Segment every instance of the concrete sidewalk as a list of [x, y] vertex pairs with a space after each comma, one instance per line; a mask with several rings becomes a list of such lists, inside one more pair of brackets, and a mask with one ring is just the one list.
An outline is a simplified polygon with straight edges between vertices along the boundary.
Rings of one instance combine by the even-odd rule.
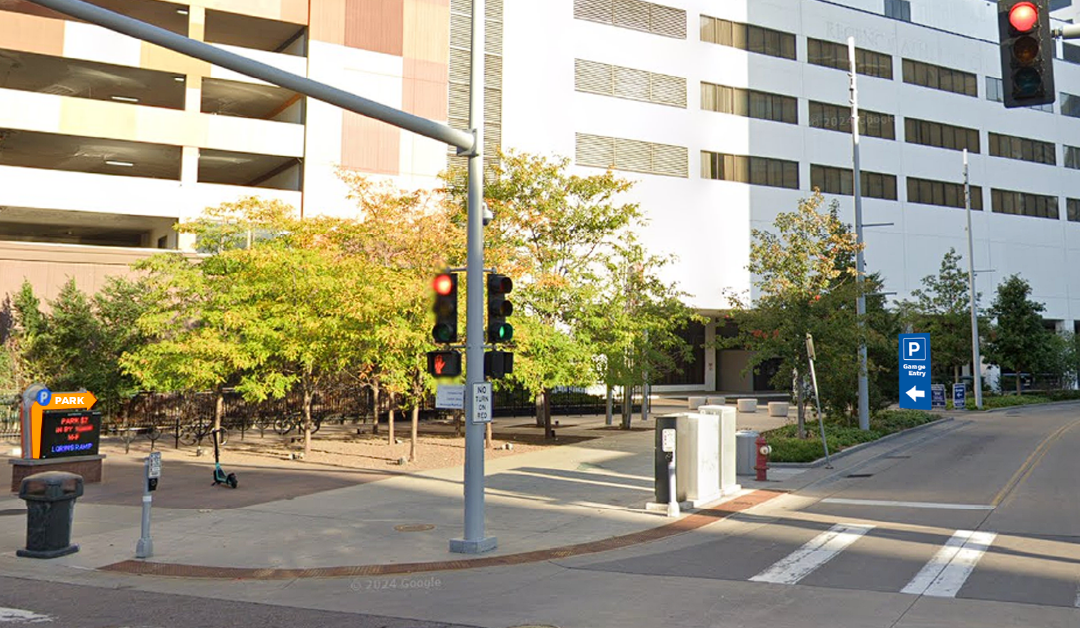
[[[300, 570], [345, 566], [455, 561], [471, 558], [448, 552], [449, 539], [462, 536], [462, 469], [455, 467], [366, 482], [259, 504], [199, 509], [154, 508], [152, 532], [155, 552], [151, 562], [217, 568]], [[486, 531], [498, 539], [498, 549], [483, 556], [505, 556], [631, 535], [669, 524], [672, 520], [643, 509], [653, 497], [653, 421], [643, 422], [635, 415], [634, 432], [603, 431], [598, 439], [487, 461]], [[77, 554], [36, 564], [98, 569], [133, 559], [140, 523], [139, 501], [127, 506], [88, 501], [77, 503], [73, 539], [82, 548]], [[13, 553], [25, 543], [25, 516], [0, 516], [0, 564], [27, 566], [27, 559], [16, 559]], [[218, 503], [253, 487], [242, 482], [238, 491], [206, 486]], [[603, 426], [604, 417], [571, 417], [581, 431]], [[0, 513], [22, 510], [24, 504], [14, 496], [0, 496]], [[169, 468], [166, 462], [159, 497], [164, 497], [169, 489]], [[740, 423], [757, 427], [761, 413], [740, 418]], [[783, 470], [772, 477], [795, 476], [803, 471]], [[657, 406], [655, 414], [680, 410], [676, 407]], [[739, 479], [754, 488], [750, 478]]]

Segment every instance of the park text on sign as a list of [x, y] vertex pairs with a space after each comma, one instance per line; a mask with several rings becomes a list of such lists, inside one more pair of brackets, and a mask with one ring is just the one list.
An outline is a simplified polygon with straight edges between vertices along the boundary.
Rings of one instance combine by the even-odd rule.
[[931, 379], [931, 354], [929, 334], [899, 334], [899, 399], [901, 408], [908, 409], [930, 410], [932, 406]]
[[473, 423], [484, 423], [491, 422], [492, 418], [492, 385], [489, 381], [482, 383], [473, 384], [472, 396], [471, 419]]
[[47, 410], [43, 412], [41, 434], [41, 458], [54, 458], [97, 454], [99, 445], [101, 413], [87, 410], [65, 411]]

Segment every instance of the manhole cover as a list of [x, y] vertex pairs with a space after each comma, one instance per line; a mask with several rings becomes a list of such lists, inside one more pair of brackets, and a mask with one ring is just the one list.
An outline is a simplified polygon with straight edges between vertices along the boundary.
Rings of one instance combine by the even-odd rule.
[[433, 530], [436, 526], [432, 524], [402, 524], [394, 527], [395, 530], [399, 532], [419, 532]]
[[0, 511], [0, 516], [13, 516], [22, 515], [26, 513], [26, 509], [5, 509]]

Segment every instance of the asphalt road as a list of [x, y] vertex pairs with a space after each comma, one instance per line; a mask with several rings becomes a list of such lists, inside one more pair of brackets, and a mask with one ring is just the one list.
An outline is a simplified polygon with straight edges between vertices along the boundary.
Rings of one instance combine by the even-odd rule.
[[88, 572], [64, 578], [80, 586], [0, 579], [0, 604], [55, 618], [54, 625], [82, 626], [429, 626], [443, 622], [496, 628], [535, 624], [565, 627], [739, 626], [861, 628], [996, 626], [1077, 628], [1080, 624], [1080, 455], [1080, 403], [963, 417], [914, 438], [879, 446], [890, 455], [839, 461], [836, 469], [811, 471], [809, 484], [749, 511], [690, 533], [622, 550], [521, 566], [369, 579], [301, 579], [285, 582], [229, 582], [122, 576]]

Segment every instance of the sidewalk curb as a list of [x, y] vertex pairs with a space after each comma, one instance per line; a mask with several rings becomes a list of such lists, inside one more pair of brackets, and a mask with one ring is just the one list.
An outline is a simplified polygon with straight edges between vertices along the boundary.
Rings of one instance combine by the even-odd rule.
[[1012, 411], [1027, 408], [1039, 408], [1072, 405], [1080, 404], [1080, 400], [1066, 400], [1062, 401], [1055, 401], [1044, 403], [1023, 404], [983, 410], [967, 410], [963, 411], [972, 415], [998, 413], [1006, 411]]
[[554, 560], [624, 548], [670, 537], [698, 529], [764, 503], [786, 493], [758, 488], [749, 493], [693, 512], [675, 521], [636, 532], [600, 540], [525, 552], [469, 559], [406, 563], [395, 563], [307, 568], [231, 567], [206, 566], [136, 560], [127, 560], [100, 567], [98, 571], [139, 575], [164, 576], [206, 579], [261, 580], [284, 580], [320, 578], [366, 577], [519, 565]]
[[[956, 417], [948, 416], [931, 422], [887, 435], [873, 441], [857, 444], [831, 455], [830, 459], [834, 461], [871, 447], [903, 436], [920, 432], [928, 429], [934, 426], [943, 424], [953, 421]], [[770, 468], [785, 468], [806, 469], [817, 468], [826, 464], [826, 458], [823, 457], [811, 462], [799, 463], [785, 462], [769, 463]]]

